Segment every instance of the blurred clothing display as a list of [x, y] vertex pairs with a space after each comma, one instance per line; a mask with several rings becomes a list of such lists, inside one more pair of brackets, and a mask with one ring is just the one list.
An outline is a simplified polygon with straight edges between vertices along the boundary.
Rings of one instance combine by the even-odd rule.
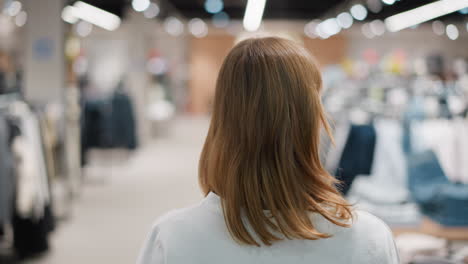
[[14, 247], [19, 256], [25, 257], [46, 251], [48, 248], [48, 234], [53, 228], [54, 224], [51, 209], [51, 201], [49, 185], [49, 179], [44, 151], [44, 144], [37, 116], [26, 103], [16, 102], [12, 107], [12, 111], [18, 119], [18, 124], [21, 134], [15, 138], [12, 147], [16, 157], [17, 178], [16, 205], [15, 215], [12, 223], [14, 235]]
[[82, 149], [84, 155], [90, 148], [124, 148], [134, 150], [137, 146], [137, 142], [136, 123], [133, 105], [130, 98], [123, 90], [117, 89], [110, 98], [100, 99], [85, 99], [84, 102], [82, 118], [81, 139]]
[[13, 143], [13, 148], [17, 162], [16, 166], [18, 173], [17, 201], [16, 206], [19, 214], [26, 218], [39, 219], [44, 215], [44, 210], [46, 205], [50, 204], [50, 195], [46, 165], [43, 149], [43, 142], [37, 117], [33, 113], [26, 104], [16, 102], [14, 110], [19, 119], [19, 127], [21, 132], [20, 136], [16, 137]]
[[450, 119], [439, 118], [435, 119], [425, 119], [420, 115], [415, 114], [416, 108], [410, 108], [405, 117], [405, 134], [403, 143], [408, 155], [408, 170], [409, 178], [408, 183], [412, 198], [417, 202], [423, 214], [432, 220], [444, 226], [468, 226], [468, 120], [464, 117], [454, 117]]
[[[336, 145], [325, 151], [324, 160], [325, 166], [329, 172], [334, 174], [343, 184], [337, 187], [359, 208], [370, 211], [393, 226], [418, 226], [423, 215], [444, 226], [468, 226], [468, 120], [466, 116], [468, 102], [464, 93], [467, 87], [461, 87], [459, 82], [446, 82], [426, 76], [407, 77], [384, 74], [377, 71], [371, 73], [368, 78], [360, 80], [350, 79], [332, 84], [326, 91], [324, 97], [325, 105], [336, 119], [334, 134], [337, 138]], [[346, 142], [341, 138], [346, 134]], [[346, 88], [342, 87], [343, 82]]]
[[377, 142], [375, 152], [374, 161], [370, 175], [361, 175], [357, 177], [353, 183], [352, 189], [352, 193], [364, 199], [370, 200], [377, 203], [390, 204], [401, 203], [408, 200], [408, 193], [406, 185], [407, 180], [406, 165], [406, 160], [401, 145], [401, 138], [402, 132], [400, 124], [394, 120], [376, 120]]
[[468, 120], [459, 117], [452, 119], [442, 119], [430, 120], [414, 124], [411, 133], [419, 137], [413, 140], [419, 141], [420, 149], [429, 149], [433, 150], [445, 174], [450, 181], [468, 184]]
[[3, 228], [10, 228], [13, 237], [12, 247], [18, 257], [23, 258], [37, 255], [48, 250], [49, 246], [49, 233], [55, 229], [55, 220], [52, 207], [51, 182], [57, 175], [57, 153], [54, 154], [54, 145], [58, 143], [56, 126], [50, 124], [46, 130], [46, 114], [42, 114], [16, 96], [3, 96], [0, 111], [0, 219]]
[[401, 125], [398, 121], [389, 119], [380, 119], [375, 121], [376, 139], [375, 153], [371, 173], [366, 175], [358, 175], [353, 182], [348, 197], [350, 201], [357, 202], [359, 208], [370, 211], [393, 225], [417, 225], [420, 219], [420, 215], [416, 204], [410, 201], [409, 192], [407, 186], [407, 182], [406, 159], [403, 151], [401, 142], [402, 138], [402, 130]]

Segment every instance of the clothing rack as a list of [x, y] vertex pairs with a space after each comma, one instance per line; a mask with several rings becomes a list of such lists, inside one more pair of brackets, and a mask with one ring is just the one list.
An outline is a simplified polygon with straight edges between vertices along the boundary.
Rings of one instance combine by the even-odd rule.
[[[397, 236], [407, 232], [431, 235], [445, 240], [446, 256], [441, 256], [440, 260], [451, 262], [454, 251], [453, 242], [460, 239], [468, 240], [468, 194], [468, 179], [468, 170], [460, 167], [468, 163], [468, 146], [461, 145], [468, 141], [468, 88], [456, 80], [442, 81], [430, 76], [408, 75], [396, 76], [374, 70], [367, 79], [347, 78], [330, 82], [323, 95], [324, 107], [331, 116], [334, 129], [336, 147], [331, 147], [324, 138], [322, 142], [322, 159], [328, 171], [343, 182], [337, 186], [357, 208], [371, 212], [387, 222]], [[442, 127], [440, 141], [439, 145], [433, 144], [436, 139], [428, 134], [435, 128], [422, 128], [429, 125]], [[455, 156], [451, 158], [442, 153], [438, 146], [454, 149], [445, 151]], [[452, 173], [462, 170], [467, 172], [463, 175]], [[449, 192], [432, 191], [442, 189], [453, 190]], [[464, 126], [466, 133], [462, 132], [457, 126]], [[451, 170], [451, 166], [460, 170]]]
[[[467, 128], [468, 120], [466, 114], [468, 107], [468, 87], [461, 87], [459, 83], [455, 81], [443, 82], [428, 76], [394, 76], [379, 72], [374, 72], [365, 80], [353, 79], [339, 82], [335, 82], [325, 90], [324, 99], [325, 107], [334, 119], [341, 123], [335, 126], [340, 129], [336, 133], [339, 138], [343, 137], [342, 133], [343, 127], [350, 127], [344, 130], [347, 140], [336, 140], [343, 145], [333, 148], [323, 149], [325, 165], [326, 163], [329, 172], [345, 182], [339, 186], [345, 195], [351, 189], [352, 199], [356, 188], [351, 188], [356, 178], [362, 188], [370, 184], [377, 184], [375, 174], [383, 174], [385, 170], [380, 167], [393, 163], [391, 169], [394, 174], [380, 177], [391, 179], [386, 185], [392, 185], [392, 181], [396, 182], [396, 176], [400, 186], [399, 197], [405, 197], [404, 192], [409, 193], [408, 199], [399, 199], [410, 212], [412, 207], [417, 208], [418, 204], [414, 204], [405, 179], [413, 177], [407, 174], [406, 166], [413, 164], [413, 158], [408, 159], [407, 152], [411, 140], [416, 142], [422, 135], [413, 135], [410, 140], [409, 127], [422, 122], [437, 122], [441, 120], [454, 125], [458, 122]], [[453, 132], [453, 138], [446, 135], [445, 139], [454, 140], [445, 144], [454, 147], [454, 151], [459, 150], [453, 161], [458, 161], [458, 165], [468, 163], [468, 153], [462, 153], [460, 145], [464, 142], [465, 138], [462, 134]], [[451, 171], [446, 171], [447, 160], [435, 161], [442, 164], [441, 177], [453, 179]], [[389, 136], [387, 129], [394, 129], [393, 136], [385, 140], [391, 143], [385, 148], [379, 147], [380, 138]], [[337, 149], [341, 152], [338, 156], [349, 155], [339, 163], [337, 159]], [[379, 161], [382, 156], [381, 151], [387, 152], [384, 163]], [[405, 211], [393, 208], [386, 211]], [[330, 162], [328, 156], [332, 156], [334, 161]], [[467, 174], [457, 177], [468, 178]], [[394, 154], [388, 156], [391, 148]], [[453, 98], [459, 100], [454, 103]], [[426, 147], [434, 148], [430, 144]], [[462, 180], [461, 184], [468, 184]], [[449, 180], [444, 183], [451, 184]], [[431, 129], [422, 129], [426, 131]]]
[[[48, 238], [50, 232], [54, 230], [55, 226], [54, 214], [52, 210], [52, 198], [50, 188], [52, 186], [51, 173], [47, 165], [54, 156], [46, 155], [47, 151], [46, 131], [43, 126], [42, 117], [36, 112], [17, 94], [1, 94], [0, 99], [0, 138], [2, 155], [0, 155], [0, 209], [0, 229], [6, 234], [12, 234], [14, 241], [7, 241], [2, 246], [9, 245], [10, 251], [0, 250], [0, 257], [0, 261], [6, 257], [1, 254], [7, 252], [11, 255], [15, 255], [22, 258], [33, 256], [47, 251], [49, 247]], [[6, 240], [11, 240], [11, 236], [5, 236]]]

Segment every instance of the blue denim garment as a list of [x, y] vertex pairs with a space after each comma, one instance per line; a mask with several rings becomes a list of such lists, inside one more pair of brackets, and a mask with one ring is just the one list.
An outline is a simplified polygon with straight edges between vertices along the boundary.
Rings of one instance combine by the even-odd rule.
[[352, 125], [339, 164], [338, 168], [335, 174], [337, 178], [342, 182], [337, 188], [344, 194], [347, 194], [350, 188], [352, 183], [357, 175], [368, 175], [370, 174], [374, 156], [374, 152], [376, 140], [376, 133], [374, 125], [370, 124], [371, 125]]
[[436, 156], [433, 151], [428, 150], [420, 153], [414, 153], [408, 156], [409, 189], [413, 198], [419, 205], [423, 214], [444, 226], [468, 226], [468, 184], [463, 184], [450, 182], [443, 171]]
[[404, 114], [403, 119], [403, 134], [402, 138], [403, 150], [407, 155], [414, 150], [414, 145], [417, 144], [412, 134], [411, 126], [412, 122], [423, 121], [426, 115], [424, 111], [424, 99], [419, 96], [414, 96], [411, 100]]

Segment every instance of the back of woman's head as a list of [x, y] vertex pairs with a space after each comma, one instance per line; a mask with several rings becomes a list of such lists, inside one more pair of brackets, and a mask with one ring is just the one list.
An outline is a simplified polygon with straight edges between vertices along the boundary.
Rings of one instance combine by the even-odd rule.
[[[310, 219], [310, 212], [317, 212], [336, 225], [347, 226], [351, 215], [351, 208], [335, 188], [336, 180], [326, 172], [319, 159], [319, 135], [322, 128], [330, 131], [321, 102], [320, 94], [322, 83], [319, 69], [310, 55], [303, 47], [289, 40], [270, 37], [244, 40], [235, 46], [225, 59], [217, 80], [212, 120], [200, 161], [199, 176], [200, 184], [205, 194], [212, 191], [221, 196], [224, 215], [230, 233], [235, 240], [243, 244], [260, 245], [260, 241], [267, 245], [284, 238], [293, 239], [313, 239], [326, 238], [329, 234], [322, 233], [314, 227], [314, 223]], [[256, 235], [248, 231], [248, 224]]]

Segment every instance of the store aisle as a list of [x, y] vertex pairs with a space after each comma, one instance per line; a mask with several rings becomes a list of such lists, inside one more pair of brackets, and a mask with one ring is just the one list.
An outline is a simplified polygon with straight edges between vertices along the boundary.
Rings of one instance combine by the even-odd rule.
[[98, 161], [94, 160], [95, 164], [86, 170], [87, 180], [80, 198], [75, 202], [72, 217], [61, 224], [52, 236], [52, 249], [49, 254], [41, 258], [26, 262], [30, 264], [61, 264], [104, 263], [123, 264], [134, 263], [143, 240], [152, 223], [158, 216], [171, 209], [187, 206], [197, 201], [202, 197], [198, 187], [197, 178], [197, 167], [199, 155], [208, 126], [208, 119], [178, 118], [172, 124], [166, 136], [159, 137], [143, 147], [131, 157], [125, 161], [115, 156]]

